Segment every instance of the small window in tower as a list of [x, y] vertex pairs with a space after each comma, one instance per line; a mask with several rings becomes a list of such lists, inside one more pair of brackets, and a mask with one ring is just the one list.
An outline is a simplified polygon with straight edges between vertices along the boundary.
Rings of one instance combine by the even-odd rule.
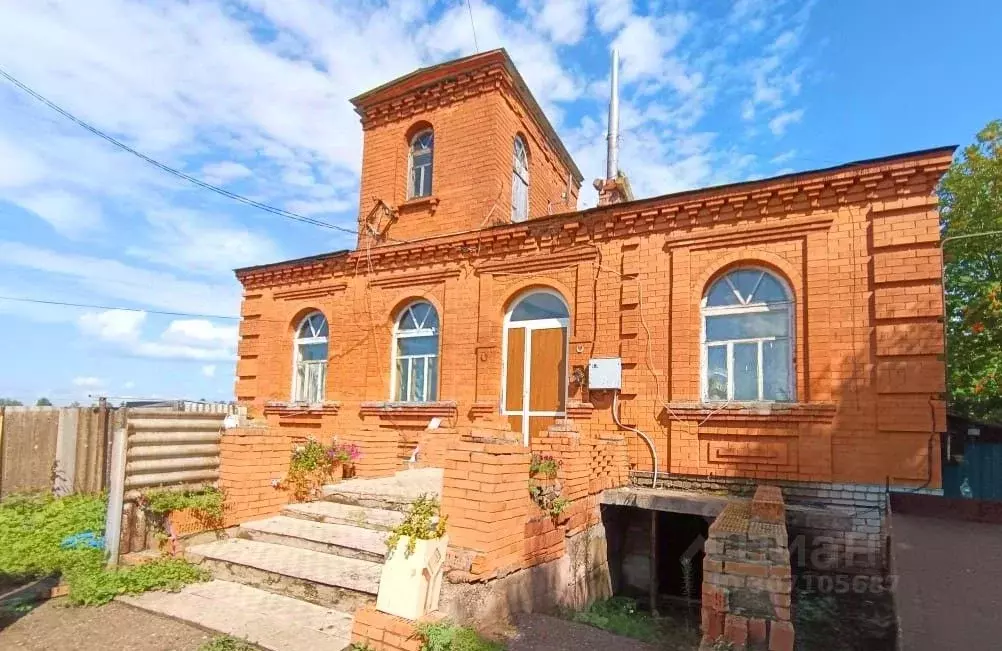
[[409, 169], [410, 167], [408, 194], [408, 199], [431, 196], [432, 190], [433, 154], [434, 135], [432, 130], [426, 130], [415, 135], [411, 142], [409, 161]]
[[527, 149], [524, 139], [517, 135], [514, 141], [512, 187], [512, 222], [521, 222], [527, 220], [529, 211], [529, 170]]

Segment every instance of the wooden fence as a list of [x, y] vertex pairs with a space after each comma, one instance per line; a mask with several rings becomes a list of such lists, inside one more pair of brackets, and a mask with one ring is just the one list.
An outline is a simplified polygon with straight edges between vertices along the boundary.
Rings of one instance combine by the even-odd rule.
[[111, 432], [124, 424], [124, 410], [109, 408], [105, 403], [92, 407], [0, 407], [0, 498], [18, 492], [52, 491], [59, 496], [75, 492], [99, 492], [107, 487]]

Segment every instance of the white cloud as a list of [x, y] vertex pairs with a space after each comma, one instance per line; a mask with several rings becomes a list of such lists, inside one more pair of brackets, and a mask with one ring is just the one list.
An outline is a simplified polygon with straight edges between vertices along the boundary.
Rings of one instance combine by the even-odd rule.
[[109, 345], [130, 355], [142, 358], [205, 361], [231, 361], [235, 359], [236, 341], [236, 327], [215, 325], [207, 321], [181, 319], [172, 321], [157, 339], [144, 339], [144, 329], [147, 319], [146, 312], [129, 312], [121, 310], [109, 310], [101, 312], [85, 314], [77, 321], [81, 332], [104, 344]]
[[73, 386], [84, 388], [97, 388], [103, 386], [104, 382], [101, 378], [90, 376], [86, 376], [82, 377], [75, 377], [72, 381]]
[[795, 157], [798, 153], [796, 149], [792, 149], [777, 155], [771, 158], [769, 162], [773, 164], [781, 164], [789, 161]]
[[207, 182], [220, 185], [224, 185], [232, 181], [252, 176], [253, 172], [246, 166], [240, 163], [229, 161], [222, 161], [204, 165], [201, 172], [202, 178]]
[[245, 227], [229, 225], [225, 218], [212, 217], [189, 210], [170, 209], [152, 211], [147, 215], [149, 244], [126, 247], [126, 253], [158, 264], [176, 267], [186, 271], [212, 274], [227, 273], [235, 268], [280, 260], [285, 257], [280, 249], [268, 236], [252, 231]]
[[543, 30], [548, 33], [555, 42], [561, 44], [575, 44], [584, 37], [586, 31], [589, 11], [588, 0], [545, 0], [541, 2], [532, 2], [527, 9], [531, 20]]
[[600, 31], [606, 33], [613, 32], [625, 24], [633, 12], [633, 5], [632, 0], [595, 0], [595, 22]]
[[216, 365], [212, 364], [208, 364], [210, 365], [205, 365], [201, 367], [201, 371], [202, 375], [208, 378], [214, 377], [216, 372]]
[[99, 228], [103, 225], [102, 215], [99, 209], [89, 201], [78, 196], [58, 190], [37, 191], [17, 199], [17, 203], [34, 213], [47, 222], [59, 233], [68, 237], [75, 238]]
[[777, 137], [782, 136], [790, 125], [798, 123], [802, 120], [804, 113], [804, 109], [799, 109], [781, 113], [769, 121], [769, 130]]
[[669, 56], [692, 25], [688, 14], [676, 13], [653, 17], [631, 16], [613, 41], [613, 46], [619, 50], [622, 64], [622, 80], [627, 83], [647, 79], [669, 84], [681, 93], [690, 93], [702, 83], [699, 75], [687, 73], [686, 67], [678, 58]]

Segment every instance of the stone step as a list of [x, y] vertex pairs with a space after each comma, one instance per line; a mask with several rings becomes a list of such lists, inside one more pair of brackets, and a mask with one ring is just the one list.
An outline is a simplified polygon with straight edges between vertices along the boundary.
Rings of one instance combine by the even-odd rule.
[[351, 558], [360, 559], [380, 563], [384, 561], [387, 550], [385, 543], [387, 533], [353, 525], [335, 524], [313, 521], [281, 515], [265, 519], [243, 523], [240, 527], [237, 537], [246, 539], [295, 547]]
[[443, 470], [435, 468], [425, 468], [400, 471], [389, 477], [366, 479], [353, 479], [323, 486], [324, 500], [341, 504], [406, 512], [414, 500], [423, 495], [440, 496], [442, 487]]
[[313, 651], [317, 649], [342, 650], [350, 643], [353, 614], [327, 608], [236, 583], [215, 580], [209, 582], [190, 585], [175, 593], [154, 591], [138, 595], [119, 596], [118, 600], [138, 608], [194, 624], [201, 627], [243, 639], [270, 651]]
[[320, 501], [306, 503], [290, 504], [283, 508], [282, 515], [290, 517], [319, 522], [352, 526], [380, 531], [390, 531], [404, 520], [404, 514], [400, 511], [349, 505], [331, 502]]
[[189, 547], [184, 554], [191, 560], [210, 570], [215, 578], [235, 582], [347, 612], [353, 612], [356, 608], [374, 603], [380, 579], [382, 564], [283, 545], [232, 538]]

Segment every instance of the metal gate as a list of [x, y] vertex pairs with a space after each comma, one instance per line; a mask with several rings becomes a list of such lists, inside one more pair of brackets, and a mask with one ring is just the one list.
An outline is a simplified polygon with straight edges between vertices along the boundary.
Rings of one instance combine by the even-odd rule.
[[964, 448], [963, 462], [957, 466], [944, 466], [944, 492], [947, 497], [966, 497], [965, 483], [972, 499], [981, 500], [1002, 500], [1002, 443], [992, 443], [973, 441], [968, 441]]

